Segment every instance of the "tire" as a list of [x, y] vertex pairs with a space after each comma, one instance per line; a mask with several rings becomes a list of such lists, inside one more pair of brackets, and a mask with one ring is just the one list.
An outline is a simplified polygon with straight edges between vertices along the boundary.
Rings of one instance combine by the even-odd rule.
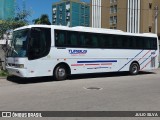
[[130, 67], [130, 71], [129, 69], [131, 75], [137, 75], [139, 72], [139, 67], [138, 63], [132, 63]]
[[66, 80], [67, 76], [67, 70], [65, 66], [66, 65], [58, 65], [55, 69], [53, 75], [55, 80], [59, 81], [64, 80]]

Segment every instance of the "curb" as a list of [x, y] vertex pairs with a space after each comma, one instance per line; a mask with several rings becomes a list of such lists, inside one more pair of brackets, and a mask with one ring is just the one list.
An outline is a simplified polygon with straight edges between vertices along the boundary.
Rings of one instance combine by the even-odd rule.
[[0, 77], [0, 79], [7, 79], [7, 77]]

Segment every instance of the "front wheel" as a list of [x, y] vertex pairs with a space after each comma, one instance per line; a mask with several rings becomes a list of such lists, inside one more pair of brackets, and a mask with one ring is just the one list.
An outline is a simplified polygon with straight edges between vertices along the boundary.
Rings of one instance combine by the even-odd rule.
[[130, 74], [133, 75], [137, 75], [139, 72], [139, 65], [136, 63], [132, 63], [130, 67]]
[[60, 65], [56, 67], [53, 74], [55, 80], [61, 81], [59, 80], [65, 80], [67, 77], [67, 70], [65, 66], [64, 65]]

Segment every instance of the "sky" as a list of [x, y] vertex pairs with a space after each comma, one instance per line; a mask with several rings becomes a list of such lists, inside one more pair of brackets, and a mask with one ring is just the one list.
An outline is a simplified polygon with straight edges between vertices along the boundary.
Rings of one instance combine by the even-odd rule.
[[[32, 13], [31, 17], [28, 17], [28, 22], [29, 20], [30, 24], [32, 24], [32, 20], [35, 19], [39, 18], [41, 15], [42, 14], [47, 14], [49, 15], [50, 23], [52, 19], [52, 4], [56, 2], [58, 2], [61, 0], [16, 0], [16, 4], [20, 9], [23, 4], [23, 1], [25, 1], [26, 5], [26, 9], [29, 10], [33, 11], [32, 12]], [[80, 0], [83, 1], [88, 2], [91, 0]]]

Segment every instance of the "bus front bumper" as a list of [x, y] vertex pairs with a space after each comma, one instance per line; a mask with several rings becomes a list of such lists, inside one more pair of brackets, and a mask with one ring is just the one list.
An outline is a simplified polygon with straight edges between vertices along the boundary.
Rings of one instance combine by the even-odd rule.
[[10, 67], [6, 67], [6, 68], [8, 71], [10, 75], [14, 75], [20, 77], [27, 77], [27, 73], [26, 75], [27, 71], [27, 69], [22, 69]]

